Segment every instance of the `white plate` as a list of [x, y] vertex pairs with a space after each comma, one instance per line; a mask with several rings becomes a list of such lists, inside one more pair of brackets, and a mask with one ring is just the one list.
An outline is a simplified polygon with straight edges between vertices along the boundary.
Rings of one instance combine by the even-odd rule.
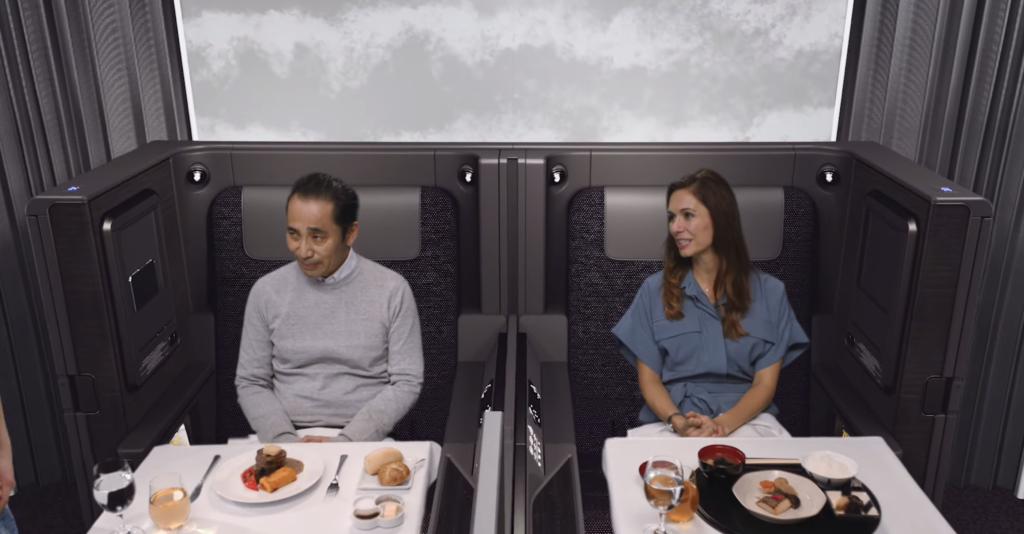
[[301, 461], [304, 465], [303, 470], [298, 476], [296, 480], [272, 493], [250, 490], [243, 484], [241, 476], [244, 471], [255, 464], [256, 453], [260, 446], [257, 446], [248, 451], [220, 464], [213, 474], [211, 482], [215, 491], [225, 499], [242, 503], [267, 503], [279, 501], [296, 495], [316, 484], [322, 476], [324, 466], [321, 457], [304, 447], [283, 447], [288, 457]]
[[[826, 496], [814, 482], [807, 478], [787, 471], [775, 470], [762, 470], [748, 472], [738, 479], [733, 486], [733, 494], [746, 509], [757, 517], [768, 522], [781, 524], [794, 523], [817, 515], [827, 502]], [[791, 508], [777, 516], [761, 508], [756, 504], [765, 494], [758, 483], [763, 480], [772, 480], [783, 476], [796, 491], [801, 503], [800, 509]]]
[[385, 486], [380, 484], [377, 475], [369, 475], [364, 468], [360, 470], [360, 478], [358, 484], [357, 489], [362, 490], [372, 490], [376, 491], [387, 490], [405, 490], [412, 487], [416, 473], [422, 466], [422, 462], [419, 467], [417, 464], [418, 460], [415, 458], [406, 457], [402, 460], [410, 469], [410, 476], [402, 483], [395, 486]]

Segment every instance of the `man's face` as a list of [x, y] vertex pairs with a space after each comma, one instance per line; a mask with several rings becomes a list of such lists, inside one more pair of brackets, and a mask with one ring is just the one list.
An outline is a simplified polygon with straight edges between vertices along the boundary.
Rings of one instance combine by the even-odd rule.
[[358, 233], [358, 222], [352, 223], [347, 234], [343, 239], [341, 228], [333, 221], [333, 204], [328, 201], [293, 196], [287, 205], [287, 244], [303, 272], [310, 277], [329, 277], [343, 264]]

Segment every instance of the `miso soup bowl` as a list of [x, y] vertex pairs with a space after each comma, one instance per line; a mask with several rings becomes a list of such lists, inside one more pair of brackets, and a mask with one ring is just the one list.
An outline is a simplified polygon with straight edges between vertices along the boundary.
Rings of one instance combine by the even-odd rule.
[[[698, 451], [699, 467], [708, 477], [722, 478], [735, 477], [740, 475], [744, 470], [746, 458], [744, 453], [737, 448], [726, 445], [718, 444], [704, 447]], [[730, 465], [715, 465], [715, 459], [719, 457], [724, 458]]]

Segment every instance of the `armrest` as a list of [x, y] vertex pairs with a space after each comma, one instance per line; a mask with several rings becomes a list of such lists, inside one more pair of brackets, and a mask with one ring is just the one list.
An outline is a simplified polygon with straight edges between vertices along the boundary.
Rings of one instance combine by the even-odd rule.
[[521, 443], [517, 436], [517, 449], [524, 449], [527, 509], [524, 518], [527, 522], [527, 533], [584, 532], [583, 512], [571, 393], [568, 370], [568, 323], [565, 315], [538, 315], [520, 317], [517, 361], [521, 383], [517, 379], [517, 387], [524, 393], [516, 401], [517, 428], [520, 423], [526, 427], [527, 438]]
[[458, 334], [458, 359], [441, 453], [441, 460], [427, 533], [470, 533], [474, 500], [479, 490], [476, 483], [479, 460], [481, 432], [485, 412], [501, 410], [500, 394], [504, 391], [505, 340], [508, 321], [506, 317], [497, 315], [463, 315], [459, 317]]
[[147, 413], [140, 424], [126, 436], [118, 446], [118, 455], [136, 465], [145, 458], [153, 447], [169, 442], [174, 433], [178, 429], [176, 425], [196, 402], [203, 387], [213, 380], [214, 368], [212, 362], [191, 362], [177, 377], [168, 388], [169, 393]]
[[[169, 442], [181, 421], [190, 410], [200, 402], [211, 402], [215, 370], [214, 355], [214, 320], [210, 313], [193, 313], [181, 324], [182, 342], [176, 350], [177, 355], [190, 355], [193, 359], [179, 374], [167, 389], [167, 394], [146, 413], [139, 424], [126, 435], [117, 448], [119, 456], [136, 465], [143, 460], [153, 447]], [[212, 421], [212, 415], [203, 414], [204, 420], [208, 419]], [[213, 433], [207, 430], [204, 434]]]

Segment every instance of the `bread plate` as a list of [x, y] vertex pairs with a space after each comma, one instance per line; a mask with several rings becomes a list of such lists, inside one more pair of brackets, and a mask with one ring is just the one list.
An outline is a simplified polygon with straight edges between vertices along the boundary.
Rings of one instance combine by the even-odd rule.
[[410, 473], [406, 480], [397, 485], [391, 486], [386, 486], [379, 483], [378, 476], [367, 473], [365, 469], [360, 470], [360, 478], [358, 482], [357, 489], [378, 491], [383, 490], [405, 490], [411, 488], [413, 485], [416, 472], [422, 461], [411, 457], [405, 457], [402, 462], [410, 468]]
[[256, 453], [260, 448], [257, 446], [220, 464], [214, 473], [211, 482], [215, 491], [222, 497], [235, 502], [255, 504], [276, 502], [296, 495], [315, 485], [322, 476], [324, 466], [322, 458], [307, 447], [283, 447], [288, 457], [303, 462], [303, 470], [297, 476], [295, 481], [271, 493], [263, 491], [254, 491], [247, 488], [242, 481], [242, 472], [255, 464]]
[[[807, 478], [788, 471], [776, 470], [758, 470], [746, 473], [735, 482], [732, 488], [733, 494], [745, 509], [758, 518], [767, 522], [781, 524], [795, 523], [817, 515], [826, 504], [827, 499], [825, 495], [815, 482]], [[779, 477], [785, 478], [794, 489], [800, 501], [800, 508], [791, 508], [777, 515], [762, 509], [756, 502], [766, 495], [760, 487], [760, 481], [765, 480], [772, 481]]]

